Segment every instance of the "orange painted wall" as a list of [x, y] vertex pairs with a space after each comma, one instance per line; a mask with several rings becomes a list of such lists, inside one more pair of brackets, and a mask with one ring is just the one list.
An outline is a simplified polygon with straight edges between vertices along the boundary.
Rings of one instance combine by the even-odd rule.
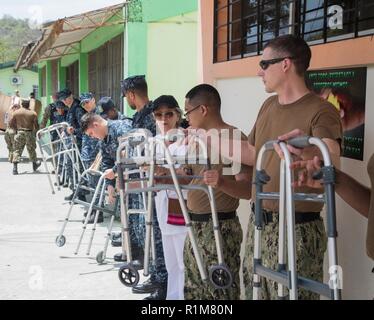
[[[200, 0], [200, 14], [202, 33], [203, 80], [204, 82], [214, 84], [217, 79], [249, 77], [256, 76], [259, 68], [258, 64], [261, 58], [259, 56], [246, 58], [227, 62], [213, 63], [214, 41], [214, 0]], [[311, 69], [317, 69], [356, 66], [358, 66], [374, 64], [374, 36], [365, 37], [312, 46], [312, 56]]]

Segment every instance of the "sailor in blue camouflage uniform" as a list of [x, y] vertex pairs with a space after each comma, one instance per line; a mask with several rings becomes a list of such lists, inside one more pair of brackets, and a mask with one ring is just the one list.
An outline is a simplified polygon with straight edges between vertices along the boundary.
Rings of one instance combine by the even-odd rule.
[[[64, 103], [60, 101], [55, 101], [51, 107], [50, 114], [50, 125], [58, 124], [59, 123], [66, 122], [66, 119], [68, 110]], [[60, 155], [58, 172], [61, 173], [63, 168], [63, 155]], [[51, 134], [52, 141], [59, 139], [58, 135], [56, 131], [53, 131]], [[57, 149], [61, 148], [61, 144], [56, 144], [58, 145], [55, 145]]]
[[[132, 255], [134, 260], [142, 261], [144, 256], [143, 251], [144, 242], [145, 226], [145, 221], [143, 215], [134, 214], [129, 216], [130, 234], [130, 241], [132, 245]], [[125, 122], [132, 128], [132, 119], [125, 116], [121, 114], [115, 106], [114, 101], [109, 97], [102, 97], [98, 103], [98, 106], [101, 111], [101, 115], [104, 119], [113, 120], [121, 120]], [[142, 209], [141, 197], [139, 195], [131, 194], [129, 197], [129, 208], [134, 209]], [[112, 245], [117, 246], [121, 246], [121, 233], [112, 233]], [[114, 256], [115, 261], [122, 261], [122, 252]], [[136, 175], [131, 175], [131, 178], [136, 178]]]
[[[98, 153], [100, 148], [98, 139], [92, 138], [82, 132], [82, 146], [81, 157], [86, 169], [90, 167], [94, 161]], [[99, 110], [96, 106], [95, 96], [91, 93], [84, 93], [80, 95], [80, 97], [82, 110], [79, 115], [81, 119], [87, 113], [92, 113], [99, 114]]]
[[126, 116], [120, 113], [119, 108], [116, 107], [114, 101], [110, 98], [112, 97], [102, 97], [97, 104], [100, 114], [104, 119], [109, 120], [121, 120], [126, 121], [131, 127], [132, 125], [133, 119]]
[[[99, 152], [100, 148], [100, 142], [98, 139], [92, 138], [82, 132], [82, 145], [81, 156], [85, 169], [90, 168], [97, 156]], [[91, 113], [98, 114], [99, 110], [96, 106], [96, 101], [94, 95], [91, 93], [82, 93], [80, 96], [81, 106], [83, 111], [80, 111], [78, 114], [80, 121], [84, 114]], [[95, 189], [99, 179], [98, 176], [89, 176], [88, 186]], [[90, 224], [94, 223], [94, 219], [96, 214], [96, 210], [93, 210], [88, 223]], [[99, 212], [98, 223], [102, 223], [104, 220], [103, 212]], [[88, 212], [85, 212], [85, 217]]]
[[[66, 121], [70, 126], [67, 130], [67, 134], [74, 135], [79, 151], [81, 151], [82, 141], [82, 136], [80, 124], [80, 120], [84, 113], [83, 109], [80, 105], [80, 100], [74, 98], [72, 92], [67, 88], [57, 93], [57, 99], [63, 102], [68, 109], [66, 117]], [[73, 191], [70, 196], [65, 197], [65, 200], [69, 201], [73, 198], [75, 190], [72, 184], [73, 182], [73, 167], [70, 158], [68, 158], [67, 165], [67, 174], [70, 181], [70, 187]], [[85, 198], [83, 194], [79, 194], [78, 197], [81, 200], [85, 201]], [[67, 147], [70, 147], [69, 141], [67, 141]]]
[[115, 197], [115, 175], [117, 170], [115, 165], [116, 159], [116, 153], [119, 145], [118, 138], [119, 138], [127, 133], [132, 129], [130, 124], [126, 121], [118, 120], [113, 121], [103, 119], [100, 115], [93, 113], [87, 113], [82, 117], [81, 123], [83, 132], [90, 137], [100, 140], [100, 149], [102, 153], [102, 162], [101, 166], [102, 170], [105, 174], [107, 187], [109, 195], [109, 202], [113, 204]]
[[[133, 118], [133, 129], [148, 129], [154, 137], [156, 134], [156, 124], [153, 115], [153, 110], [152, 103], [148, 97], [148, 88], [145, 76], [134, 76], [126, 79], [121, 82], [122, 91], [123, 95], [126, 99], [128, 104], [132, 110], [136, 111]], [[154, 205], [153, 220], [153, 231], [156, 249], [156, 260], [150, 269], [150, 277], [147, 281], [132, 288], [132, 292], [141, 294], [149, 293], [152, 294], [144, 299], [146, 300], [166, 300], [167, 282], [168, 276], [165, 264], [162, 241], [161, 231], [158, 223], [156, 211]], [[144, 247], [144, 225], [144, 217], [140, 215], [134, 215], [134, 219], [136, 216], [140, 219], [136, 225], [136, 221], [133, 221], [133, 229], [138, 232], [139, 243]], [[139, 206], [141, 209], [140, 197], [133, 201], [133, 206]], [[134, 228], [137, 224], [137, 228]]]

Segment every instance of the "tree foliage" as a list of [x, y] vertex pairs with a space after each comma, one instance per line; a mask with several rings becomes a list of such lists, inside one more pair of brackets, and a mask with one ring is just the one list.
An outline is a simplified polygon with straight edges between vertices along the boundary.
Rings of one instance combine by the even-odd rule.
[[31, 41], [34, 41], [39, 38], [41, 34], [40, 30], [31, 29], [29, 25], [29, 19], [18, 19], [8, 15], [4, 15], [0, 20], [0, 63], [8, 62], [17, 60], [17, 58], [21, 50], [23, 45]]

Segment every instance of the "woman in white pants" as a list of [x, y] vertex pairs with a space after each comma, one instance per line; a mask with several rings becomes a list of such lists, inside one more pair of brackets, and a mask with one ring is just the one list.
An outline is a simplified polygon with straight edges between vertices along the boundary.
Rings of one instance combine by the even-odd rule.
[[[163, 248], [166, 268], [168, 272], [167, 300], [184, 300], [184, 262], [183, 257], [184, 245], [187, 233], [187, 229], [184, 225], [184, 221], [179, 204], [177, 194], [173, 191], [163, 191], [158, 191], [155, 201], [156, 208], [159, 225], [162, 235]], [[179, 127], [182, 113], [175, 98], [171, 96], [161, 96], [153, 102], [153, 113], [156, 121], [158, 132], [157, 138], [164, 138], [170, 152], [172, 156], [179, 156], [184, 157], [187, 151], [187, 146], [179, 143], [170, 141], [167, 134]], [[159, 176], [170, 174], [166, 166], [157, 168], [155, 174]], [[187, 192], [183, 191], [184, 200], [187, 198]], [[163, 151], [159, 149], [155, 151], [159, 153]], [[160, 183], [164, 183], [161, 178]]]

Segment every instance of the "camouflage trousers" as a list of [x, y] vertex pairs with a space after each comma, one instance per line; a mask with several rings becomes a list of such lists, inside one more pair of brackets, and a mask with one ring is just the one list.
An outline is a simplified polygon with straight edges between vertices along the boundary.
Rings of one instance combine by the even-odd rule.
[[151, 280], [167, 285], [168, 275], [165, 263], [163, 247], [161, 230], [158, 222], [156, 210], [154, 205], [153, 210], [153, 232], [155, 244], [156, 252], [156, 259], [153, 263], [150, 269]]
[[[297, 224], [295, 228], [296, 240], [297, 271], [298, 275], [318, 281], [323, 282], [323, 267], [324, 253], [327, 248], [327, 238], [323, 221], [324, 220], [320, 219], [309, 223]], [[265, 226], [262, 232], [261, 238], [262, 254], [262, 264], [266, 267], [276, 270], [278, 266], [278, 238], [279, 232], [278, 215], [273, 215], [274, 221]], [[253, 300], [253, 264], [254, 242], [254, 234], [255, 230], [254, 221], [254, 214], [251, 214], [249, 224], [245, 247], [245, 255], [243, 263], [243, 275], [246, 299]], [[260, 299], [270, 300], [275, 300], [278, 298], [277, 291], [277, 284], [273, 281], [261, 278], [261, 290]], [[299, 300], [319, 300], [319, 295], [299, 288]]]
[[10, 128], [7, 128], [4, 135], [5, 141], [7, 145], [8, 153], [8, 161], [11, 162], [12, 162], [13, 158], [13, 155], [15, 147], [15, 141], [16, 131]]
[[[184, 253], [185, 275], [185, 289], [184, 291], [186, 300], [240, 300], [240, 281], [239, 277], [240, 261], [240, 250], [243, 236], [241, 226], [238, 217], [232, 219], [220, 221], [220, 229], [222, 236], [223, 251], [224, 261], [232, 274], [233, 280], [232, 288], [226, 290], [216, 289], [209, 283], [203, 283], [201, 277], [193, 251], [190, 239], [187, 237]], [[192, 222], [192, 226], [196, 236], [199, 250], [203, 260], [203, 264], [208, 268], [213, 265], [218, 264], [217, 253], [212, 220], [210, 218], [209, 222]]]
[[34, 132], [30, 131], [23, 131], [19, 130], [16, 135], [15, 138], [15, 147], [13, 155], [13, 163], [17, 163], [19, 162], [25, 147], [27, 148], [29, 156], [31, 162], [36, 162], [37, 160], [36, 149], [36, 141]]
[[[131, 244], [133, 248], [142, 250], [144, 248], [145, 238], [145, 219], [143, 214], [130, 214], [129, 217], [130, 238]], [[129, 209], [136, 209], [143, 210], [142, 197], [138, 194], [129, 194]]]

